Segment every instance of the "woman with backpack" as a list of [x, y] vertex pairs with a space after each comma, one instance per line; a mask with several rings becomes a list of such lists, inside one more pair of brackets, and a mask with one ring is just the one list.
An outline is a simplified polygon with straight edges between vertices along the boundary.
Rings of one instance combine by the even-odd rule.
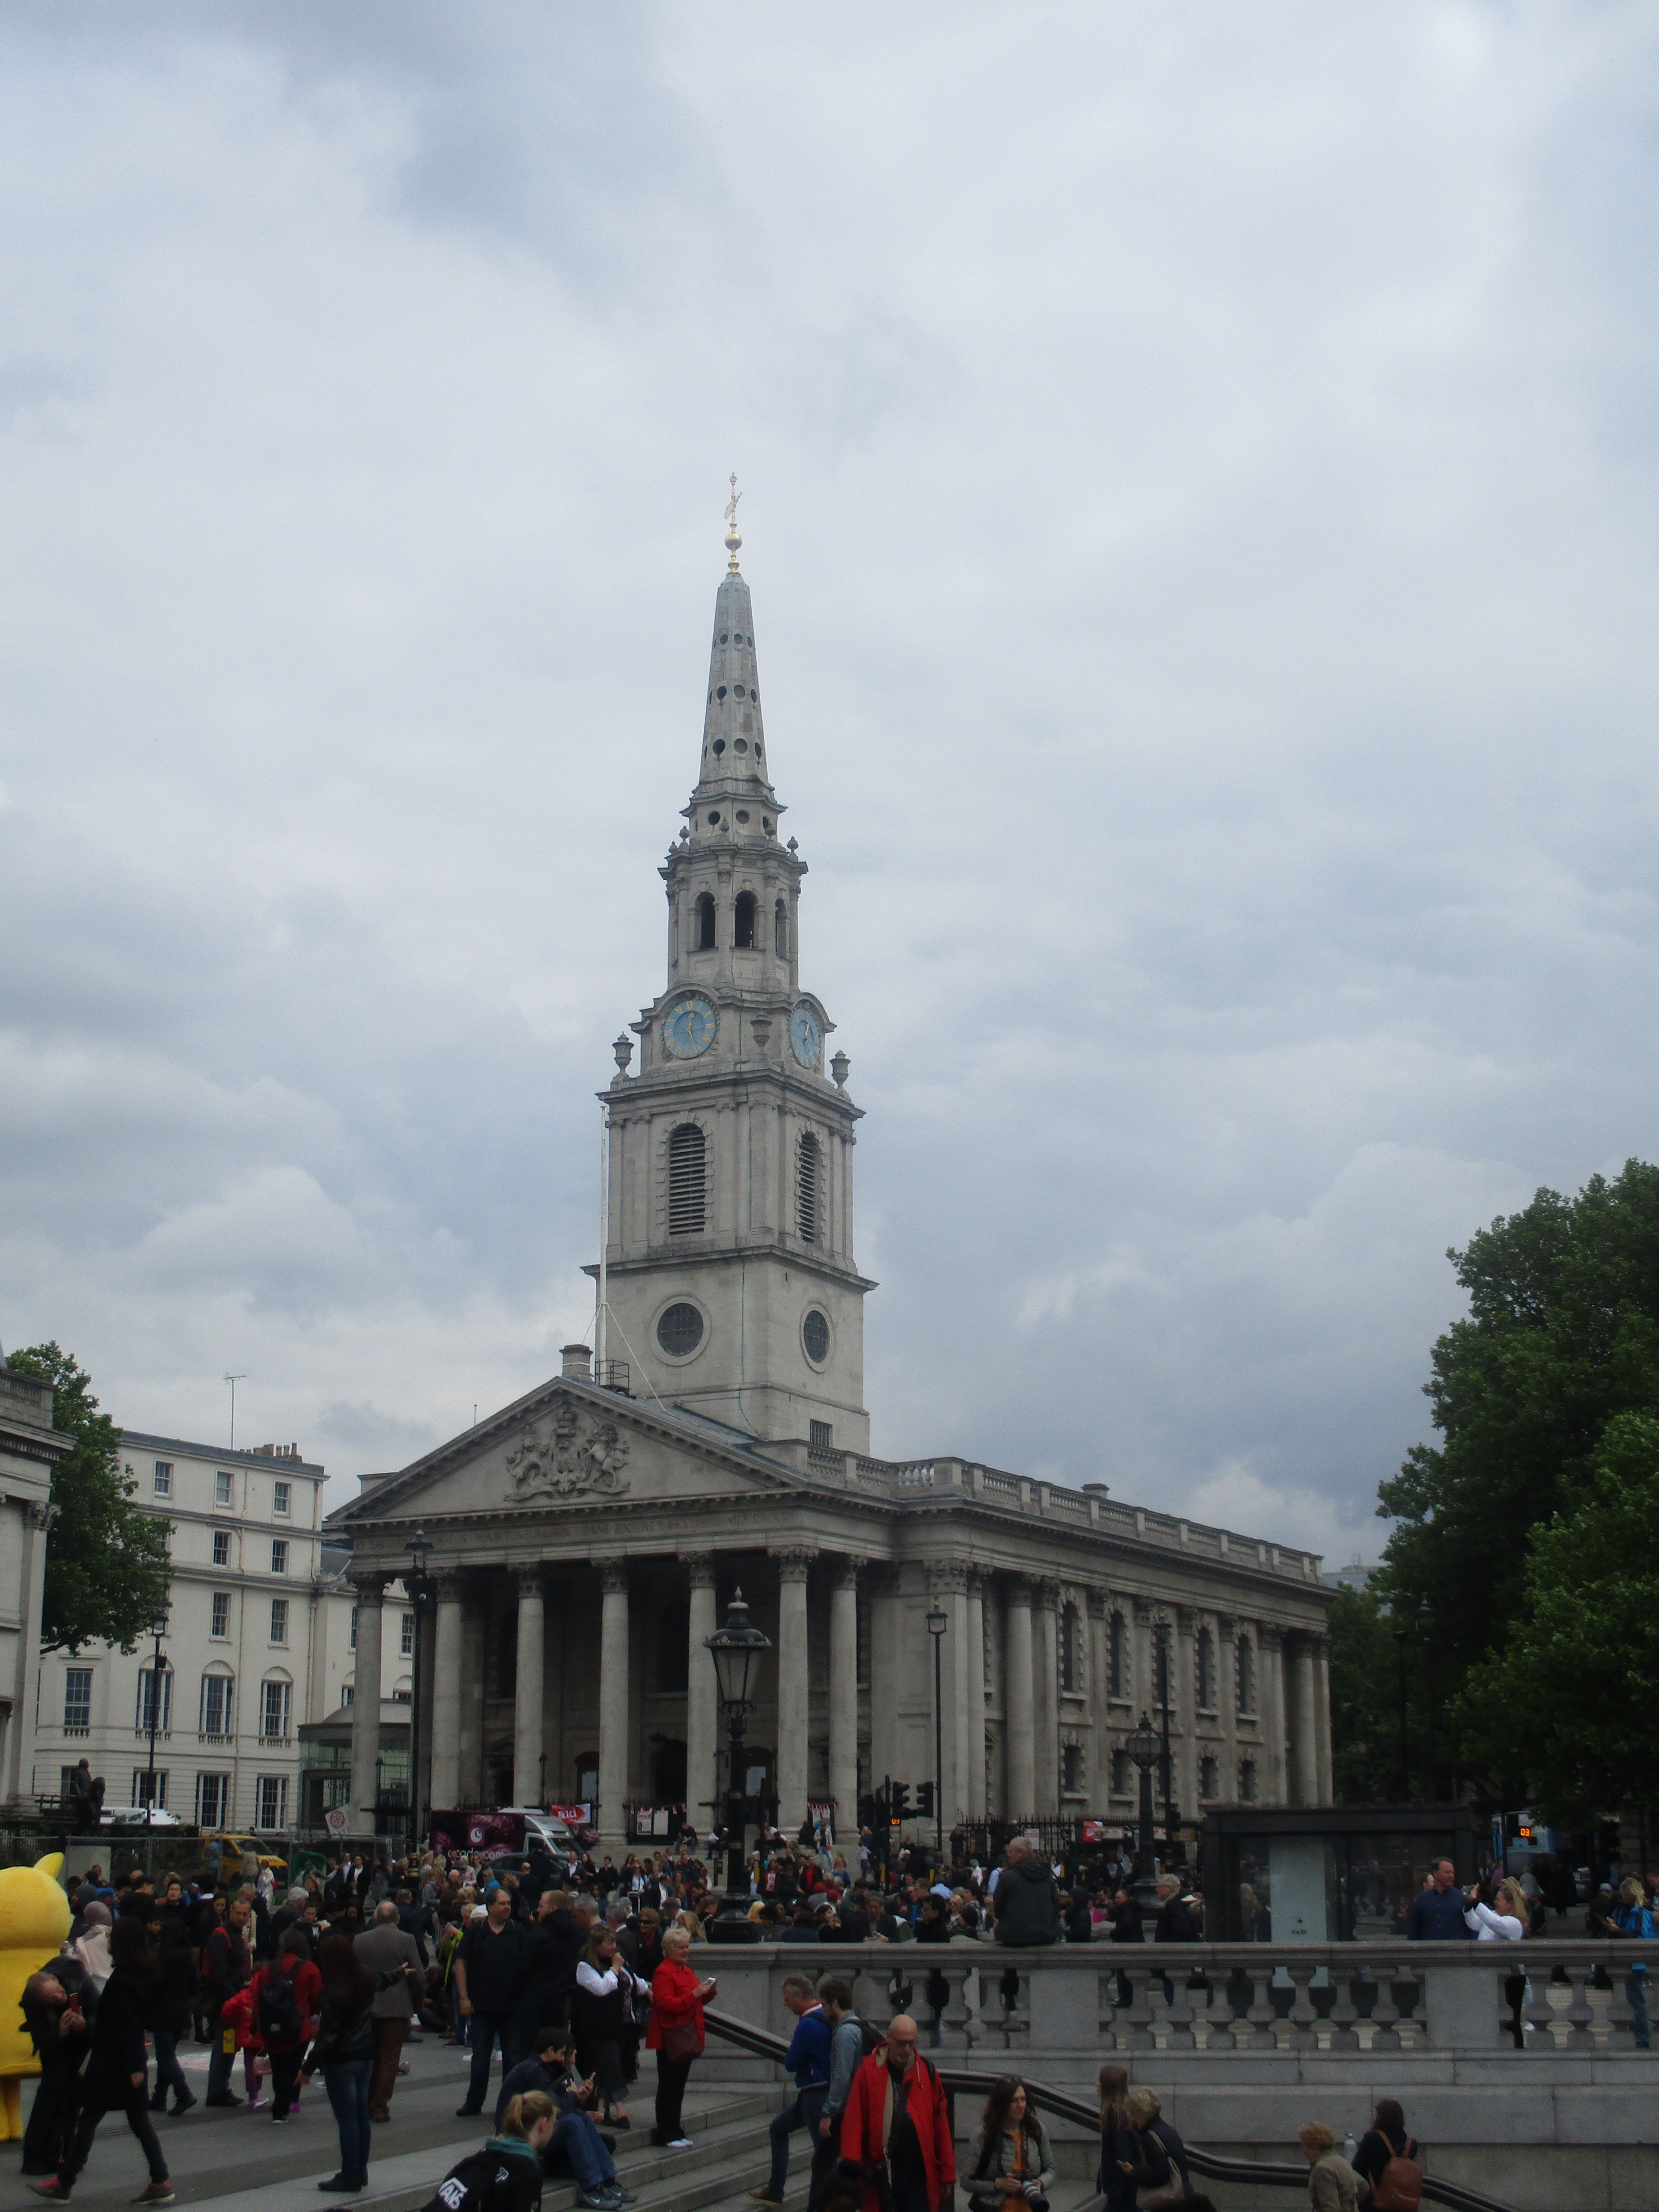
[[1361, 2139], [1351, 2164], [1360, 2182], [1360, 2205], [1371, 2208], [1371, 2212], [1416, 2212], [1422, 2197], [1422, 2147], [1407, 2133], [1401, 2106], [1394, 2099], [1383, 2099], [1377, 2103], [1370, 2128]]
[[309, 1940], [303, 1928], [296, 1923], [284, 1931], [276, 1960], [255, 1971], [251, 1988], [253, 2027], [266, 2051], [270, 2065], [273, 2124], [284, 2125], [297, 2100], [297, 2082], [302, 2059], [312, 2036], [314, 2012], [322, 1993], [322, 1977], [309, 1956]]
[[1057, 2176], [1047, 2133], [1021, 2079], [1006, 2075], [995, 2082], [984, 2106], [975, 2165], [967, 2179], [970, 2212], [1010, 2212], [1010, 2208], [1031, 2207], [1031, 2212], [1048, 2212], [1048, 2191]]
[[345, 1937], [331, 1934], [319, 1945], [316, 1966], [322, 1990], [315, 2035], [303, 2062], [301, 2080], [307, 2083], [320, 2067], [340, 2139], [341, 2166], [338, 2173], [317, 2185], [324, 2193], [357, 2193], [366, 2185], [371, 2135], [368, 2094], [373, 2069], [373, 2003], [377, 1981]]
[[469, 2154], [453, 2166], [425, 2209], [425, 2212], [538, 2212], [542, 2195], [544, 2174], [542, 2157], [555, 2131], [558, 2114], [552, 2098], [533, 2090], [514, 2097], [507, 2104], [498, 2133], [488, 2139], [481, 2150]]

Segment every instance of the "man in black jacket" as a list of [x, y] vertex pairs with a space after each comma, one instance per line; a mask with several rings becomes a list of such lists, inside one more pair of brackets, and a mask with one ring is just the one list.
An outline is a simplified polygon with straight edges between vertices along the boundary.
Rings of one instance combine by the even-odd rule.
[[994, 1937], [1000, 1944], [1021, 1947], [1054, 1944], [1060, 1939], [1063, 1923], [1057, 1887], [1049, 1867], [1018, 1837], [1007, 1845], [1006, 1863], [998, 1880], [994, 1899], [995, 1919]]
[[231, 1902], [226, 1920], [211, 1929], [201, 1950], [205, 2012], [213, 2035], [205, 2104], [229, 2107], [243, 2101], [228, 2089], [235, 2050], [226, 2052], [221, 2025], [222, 2007], [250, 1979], [246, 1932], [252, 1915], [249, 1905], [240, 1897]]
[[482, 2112], [488, 2087], [492, 2045], [500, 2039], [504, 2072], [518, 2062], [519, 2053], [514, 2022], [515, 2007], [526, 1966], [528, 1930], [513, 1918], [511, 1896], [499, 1887], [492, 1893], [484, 1919], [472, 1920], [455, 1954], [453, 1973], [461, 2016], [472, 2021], [471, 2067], [467, 2101], [458, 2111], [457, 2117], [472, 2117]]
[[[1110, 1941], [1115, 1943], [1140, 1945], [1144, 1940], [1144, 1922], [1141, 1905], [1124, 1887], [1116, 1890], [1112, 1901]], [[1132, 1989], [1126, 1973], [1120, 1970], [1116, 1978], [1116, 2002], [1119, 2007], [1127, 2008], [1133, 2001]]]

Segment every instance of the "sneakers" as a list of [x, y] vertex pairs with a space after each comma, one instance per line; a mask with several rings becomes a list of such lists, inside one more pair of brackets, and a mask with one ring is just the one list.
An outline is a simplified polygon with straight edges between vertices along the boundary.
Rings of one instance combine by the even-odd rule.
[[602, 2191], [594, 2192], [578, 2191], [576, 2203], [582, 2212], [611, 2212], [611, 2200]]
[[316, 2185], [319, 2191], [324, 2193], [359, 2193], [364, 2188], [366, 2178], [349, 2177], [342, 2172]]
[[71, 2193], [70, 2188], [63, 2185], [55, 2173], [44, 2181], [32, 2182], [28, 2185], [33, 2193], [49, 2201], [69, 2202]]
[[204, 2100], [206, 2106], [211, 2107], [228, 2108], [240, 2106], [244, 2100], [234, 2093], [225, 2091], [208, 2094]]
[[194, 2094], [186, 2088], [177, 2099], [172, 2108], [171, 2117], [180, 2117], [192, 2108], [198, 2101]]
[[172, 2203], [175, 2197], [175, 2191], [170, 2179], [151, 2180], [139, 2196], [130, 2201], [136, 2204], [142, 2205]]
[[749, 2200], [757, 2204], [772, 2207], [781, 2207], [783, 2201], [782, 2197], [772, 2191], [769, 2186], [755, 2189], [747, 2192]]
[[270, 2124], [274, 2125], [287, 2125], [289, 2115], [286, 2112], [273, 2112]]
[[667, 2149], [676, 2151], [690, 2150], [695, 2147], [691, 2139], [688, 2136], [682, 2136], [669, 2142], [664, 2146]]
[[624, 2207], [637, 2203], [637, 2193], [625, 2189], [616, 2179], [605, 2185], [604, 2194], [608, 2205], [613, 2208]]
[[468, 2118], [477, 2117], [482, 2112], [482, 2106], [473, 2106], [469, 2103], [457, 2109], [455, 2116], [459, 2118]]

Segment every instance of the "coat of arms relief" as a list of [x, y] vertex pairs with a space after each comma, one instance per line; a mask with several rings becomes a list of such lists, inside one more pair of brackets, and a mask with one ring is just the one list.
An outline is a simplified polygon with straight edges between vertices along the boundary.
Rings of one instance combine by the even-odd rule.
[[550, 1417], [545, 1437], [537, 1423], [527, 1425], [515, 1449], [507, 1455], [506, 1464], [516, 1498], [547, 1497], [562, 1498], [585, 1494], [621, 1494], [629, 1487], [620, 1477], [631, 1448], [614, 1421], [596, 1419], [585, 1426], [574, 1406], [566, 1401]]

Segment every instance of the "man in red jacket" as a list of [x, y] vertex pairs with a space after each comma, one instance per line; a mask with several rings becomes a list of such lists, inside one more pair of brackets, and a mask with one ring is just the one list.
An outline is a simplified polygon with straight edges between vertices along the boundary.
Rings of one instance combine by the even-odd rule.
[[957, 2178], [948, 2112], [944, 2093], [932, 2066], [919, 2056], [915, 2020], [902, 2014], [890, 2021], [885, 2045], [866, 2059], [856, 2072], [842, 2116], [841, 2148], [842, 2165], [857, 2164], [862, 2185], [861, 2212], [881, 2212], [877, 2169], [886, 2161], [895, 2212], [945, 2212], [951, 2203]]

